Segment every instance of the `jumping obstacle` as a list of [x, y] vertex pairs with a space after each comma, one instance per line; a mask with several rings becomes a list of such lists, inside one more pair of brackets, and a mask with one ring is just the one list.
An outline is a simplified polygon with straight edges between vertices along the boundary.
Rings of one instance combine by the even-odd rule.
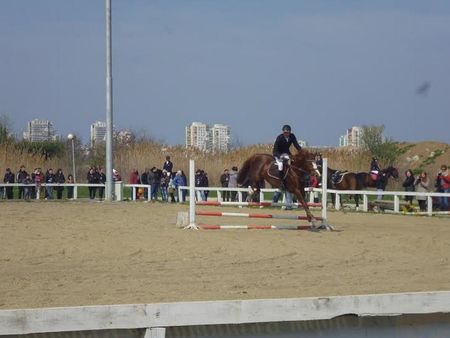
[[[243, 206], [266, 207], [283, 207], [281, 206], [296, 208], [300, 208], [302, 207], [301, 203], [291, 203], [289, 204], [285, 203], [263, 202], [230, 202], [208, 201], [199, 201], [195, 203], [197, 204], [195, 205], [209, 206]], [[307, 203], [308, 207], [322, 207], [322, 203]]]
[[194, 160], [190, 160], [189, 177], [190, 204], [189, 213], [189, 224], [183, 228], [187, 229], [218, 230], [243, 229], [252, 230], [309, 230], [316, 231], [320, 229], [334, 230], [332, 226], [327, 223], [327, 211], [326, 207], [327, 195], [327, 159], [323, 159], [322, 194], [322, 203], [306, 203], [311, 207], [322, 207], [322, 217], [314, 217], [314, 221], [321, 221], [321, 225], [310, 224], [312, 225], [251, 225], [225, 225], [203, 224], [197, 225], [195, 222], [195, 216], [238, 217], [251, 218], [303, 220], [307, 220], [307, 216], [299, 215], [273, 214], [259, 214], [243, 213], [221, 212], [196, 211], [196, 206], [244, 206], [267, 207], [279, 207], [283, 206], [290, 207], [301, 207], [300, 203], [291, 203], [291, 204], [267, 202], [231, 202], [209, 201], [195, 201], [195, 184], [194, 180], [195, 172], [195, 164]]
[[238, 229], [255, 230], [312, 230], [312, 227], [309, 225], [220, 225], [200, 224], [199, 227], [203, 230], [234, 230]]
[[[259, 214], [243, 213], [221, 212], [200, 211], [196, 211], [196, 215], [203, 216], [207, 216], [230, 217], [238, 217], [251, 218], [274, 219], [279, 219], [300, 220], [307, 220], [307, 216], [301, 215], [278, 214]], [[315, 217], [316, 220], [322, 220], [322, 217]]]

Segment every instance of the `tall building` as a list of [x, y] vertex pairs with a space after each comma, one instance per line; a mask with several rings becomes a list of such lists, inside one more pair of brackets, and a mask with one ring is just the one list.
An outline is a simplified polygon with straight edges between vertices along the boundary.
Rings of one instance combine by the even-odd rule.
[[226, 125], [220, 124], [214, 124], [209, 131], [209, 138], [210, 142], [208, 148], [213, 151], [221, 151], [226, 152], [229, 150], [230, 136], [230, 127]]
[[201, 122], [194, 122], [185, 128], [186, 134], [186, 147], [188, 148], [190, 147], [199, 149], [205, 151], [207, 150], [208, 136], [208, 126]]
[[187, 148], [196, 148], [203, 151], [229, 151], [230, 135], [230, 127], [222, 124], [215, 124], [211, 127], [204, 123], [200, 122], [194, 122], [185, 128], [186, 138], [186, 144], [185, 142]]
[[58, 139], [58, 134], [57, 136], [53, 125], [50, 121], [46, 120], [41, 120], [35, 119], [28, 122], [27, 129], [23, 134], [23, 139], [34, 142], [39, 141], [53, 141]]
[[91, 147], [94, 147], [95, 145], [106, 141], [106, 130], [107, 130], [106, 126], [106, 122], [100, 121], [95, 121], [90, 127], [90, 139]]
[[353, 126], [347, 130], [345, 135], [340, 136], [339, 141], [339, 145], [340, 147], [349, 146], [357, 148], [360, 148], [362, 145], [362, 138], [363, 128], [358, 126]]

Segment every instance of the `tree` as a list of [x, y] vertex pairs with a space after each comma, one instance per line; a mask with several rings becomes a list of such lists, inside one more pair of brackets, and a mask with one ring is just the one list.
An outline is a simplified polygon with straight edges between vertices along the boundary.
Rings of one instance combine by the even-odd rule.
[[14, 138], [12, 137], [10, 127], [10, 123], [9, 119], [7, 115], [0, 115], [0, 144], [3, 144], [12, 142]]
[[393, 165], [399, 155], [400, 151], [398, 144], [389, 139], [386, 139], [383, 135], [384, 125], [378, 126], [373, 125], [369, 126], [362, 126], [362, 133], [361, 137], [363, 149], [371, 153], [375, 157], [376, 157], [386, 165]]

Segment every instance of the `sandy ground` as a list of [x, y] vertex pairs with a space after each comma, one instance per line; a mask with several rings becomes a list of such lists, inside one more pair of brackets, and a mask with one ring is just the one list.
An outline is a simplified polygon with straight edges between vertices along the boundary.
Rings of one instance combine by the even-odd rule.
[[[0, 210], [0, 308], [22, 308], [205, 300], [273, 298], [441, 290], [450, 290], [450, 218], [362, 214], [333, 212], [329, 214], [330, 222], [340, 231], [315, 233], [307, 231], [268, 230], [196, 231], [179, 229], [175, 226], [177, 211], [187, 210], [187, 206], [142, 203], [52, 202], [1, 202]], [[247, 224], [248, 219], [199, 218], [199, 222], [228, 223]], [[249, 212], [248, 210], [229, 207], [221, 210]], [[283, 221], [292, 224], [296, 221]]]

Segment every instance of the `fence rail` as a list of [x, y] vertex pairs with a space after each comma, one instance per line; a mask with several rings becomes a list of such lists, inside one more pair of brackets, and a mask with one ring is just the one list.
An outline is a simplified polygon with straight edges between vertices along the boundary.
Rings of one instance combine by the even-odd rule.
[[[425, 214], [429, 215], [446, 213], [450, 212], [439, 212], [433, 209], [433, 198], [446, 197], [450, 199], [450, 193], [426, 192], [385, 191], [381, 191], [360, 190], [362, 191], [328, 189], [326, 193], [335, 195], [335, 204], [334, 208], [338, 210], [342, 208], [342, 195], [353, 195], [357, 194], [363, 197], [361, 206], [363, 211], [369, 211], [369, 196], [393, 196], [392, 209], [393, 213], [400, 213], [401, 199], [407, 196], [422, 197], [426, 197], [427, 203], [427, 210]], [[74, 187], [73, 200], [79, 199], [78, 189], [82, 187], [106, 188], [104, 184], [77, 183], [71, 184], [43, 183], [38, 185], [34, 184], [6, 183], [0, 183], [0, 188], [17, 187], [31, 188], [44, 187]], [[215, 192], [217, 197], [213, 199], [220, 202], [224, 201], [223, 196], [223, 192], [236, 192], [236, 202], [244, 202], [246, 193], [248, 193], [248, 188], [203, 187], [195, 187], [197, 199], [200, 199], [199, 191], [204, 191]], [[151, 185], [139, 184], [125, 184], [122, 182], [116, 182], [116, 200], [124, 200], [123, 189], [130, 189], [130, 195], [132, 200], [136, 199], [135, 190], [141, 188], [148, 189], [148, 196], [147, 200], [151, 201]], [[267, 195], [271, 195], [280, 190], [277, 189], [265, 188], [260, 191], [259, 201], [263, 202], [267, 202], [271, 201], [271, 197], [267, 199]], [[305, 191], [310, 192], [309, 196], [310, 202], [313, 202], [315, 193], [318, 198], [321, 194], [323, 189], [317, 188], [306, 188]], [[182, 195], [181, 190], [189, 191], [189, 186], [180, 186], [178, 189], [178, 196]]]

